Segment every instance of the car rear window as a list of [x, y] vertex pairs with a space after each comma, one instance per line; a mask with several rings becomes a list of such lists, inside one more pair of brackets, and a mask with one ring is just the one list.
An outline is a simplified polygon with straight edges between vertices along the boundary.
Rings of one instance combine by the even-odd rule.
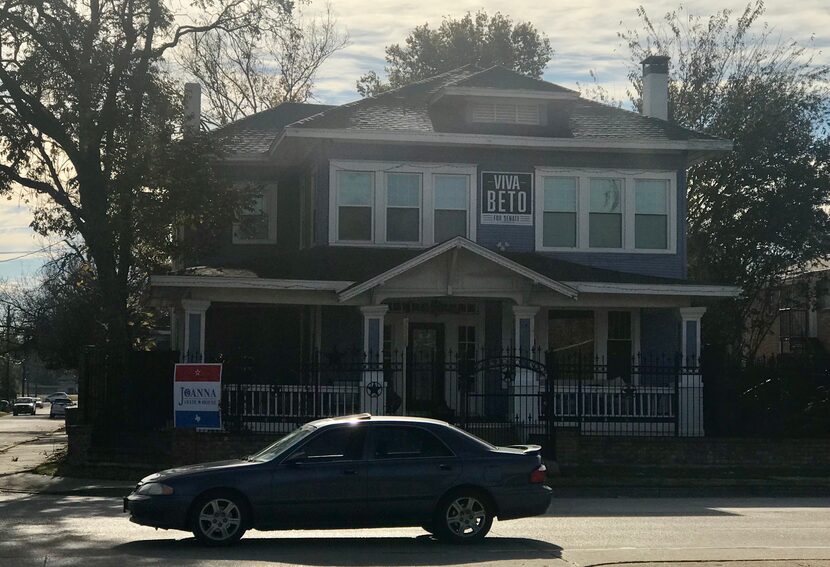
[[420, 427], [394, 426], [377, 426], [374, 431], [374, 442], [372, 454], [374, 459], [415, 458], [442, 457], [453, 456], [452, 452], [443, 442], [430, 432]]

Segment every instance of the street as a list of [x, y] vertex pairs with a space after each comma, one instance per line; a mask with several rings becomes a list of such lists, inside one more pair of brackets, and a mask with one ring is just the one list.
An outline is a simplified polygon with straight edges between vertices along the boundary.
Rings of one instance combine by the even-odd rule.
[[[276, 563], [298, 565], [560, 565], [583, 566], [614, 563], [647, 562], [652, 565], [697, 561], [767, 560], [761, 565], [830, 567], [830, 499], [814, 498], [555, 498], [546, 516], [496, 523], [482, 546], [449, 546], [435, 541], [420, 529], [391, 529], [272, 532], [249, 531], [237, 547], [216, 550], [199, 547], [190, 533], [157, 530], [129, 523], [119, 498], [29, 493], [5, 489], [0, 485], [0, 566], [49, 565], [252, 565]], [[58, 431], [64, 420], [49, 420], [47, 407], [34, 416], [0, 418], [0, 481], [21, 477], [20, 472], [32, 468], [65, 444], [66, 436]], [[743, 567], [743, 562], [728, 565]]]
[[457, 547], [437, 543], [419, 529], [346, 530], [297, 532], [249, 532], [237, 547], [216, 550], [200, 548], [189, 533], [158, 531], [129, 523], [117, 498], [0, 494], [0, 565], [208, 565], [278, 563], [302, 565], [589, 565], [614, 562], [760, 559], [829, 560], [809, 563], [788, 561], [785, 565], [830, 566], [830, 509], [825, 499], [556, 499], [546, 516], [494, 524], [493, 530], [482, 545]]

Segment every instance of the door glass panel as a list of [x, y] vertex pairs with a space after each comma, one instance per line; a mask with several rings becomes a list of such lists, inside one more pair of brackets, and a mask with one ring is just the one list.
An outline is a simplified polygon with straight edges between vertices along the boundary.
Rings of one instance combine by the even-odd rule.
[[365, 431], [363, 427], [357, 426], [346, 426], [324, 431], [318, 436], [311, 440], [300, 449], [309, 460], [321, 461], [326, 460], [357, 460], [361, 456]]
[[622, 380], [629, 383], [631, 377], [632, 347], [632, 333], [631, 312], [625, 311], [608, 311], [607, 370], [609, 380]]
[[412, 346], [414, 358], [412, 392], [416, 401], [427, 401], [431, 399], [433, 384], [434, 366], [437, 361], [438, 341], [438, 333], [436, 329], [426, 328], [414, 328], [412, 332]]

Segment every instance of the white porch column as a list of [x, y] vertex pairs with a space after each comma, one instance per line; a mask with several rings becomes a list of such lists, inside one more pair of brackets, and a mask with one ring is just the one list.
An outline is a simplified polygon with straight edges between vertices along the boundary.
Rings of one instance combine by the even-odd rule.
[[[524, 441], [535, 426], [539, 425], [540, 413], [540, 378], [539, 374], [527, 368], [517, 367], [515, 373], [511, 390], [510, 403], [510, 418], [518, 423], [525, 426], [522, 437]], [[534, 359], [535, 335], [535, 318], [539, 310], [539, 306], [513, 306], [514, 322], [514, 342], [515, 356], [525, 359]]]
[[361, 410], [376, 415], [384, 415], [386, 410], [386, 386], [384, 381], [383, 364], [384, 318], [388, 308], [386, 304], [376, 306], [364, 306], [360, 308], [364, 318], [363, 331], [363, 346], [366, 365], [362, 374], [361, 387]]
[[678, 401], [678, 424], [680, 436], [704, 436], [703, 415], [703, 385], [699, 371], [701, 351], [701, 319], [706, 311], [706, 307], [690, 307], [679, 309], [682, 325], [682, 366], [684, 370], [681, 374], [679, 382]]
[[184, 310], [184, 341], [181, 347], [180, 358], [185, 362], [204, 362], [205, 330], [206, 311], [210, 306], [210, 301], [184, 299], [181, 304]]

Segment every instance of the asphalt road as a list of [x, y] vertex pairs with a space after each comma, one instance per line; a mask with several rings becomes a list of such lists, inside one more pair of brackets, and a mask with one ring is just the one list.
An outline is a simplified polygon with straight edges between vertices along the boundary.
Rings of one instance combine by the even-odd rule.
[[[190, 566], [282, 564], [318, 566], [349, 565], [379, 566], [458, 565], [583, 566], [619, 562], [660, 562], [663, 566], [691, 560], [716, 560], [764, 559], [758, 566], [830, 566], [830, 507], [825, 499], [555, 499], [547, 516], [497, 523], [483, 545], [459, 547], [440, 544], [418, 529], [355, 530], [294, 532], [249, 532], [237, 547], [217, 550], [201, 548], [187, 532], [158, 531], [129, 523], [117, 498], [70, 497], [0, 493], [0, 565], [19, 567], [29, 565], [149, 565]], [[768, 562], [777, 558], [791, 561]]]

